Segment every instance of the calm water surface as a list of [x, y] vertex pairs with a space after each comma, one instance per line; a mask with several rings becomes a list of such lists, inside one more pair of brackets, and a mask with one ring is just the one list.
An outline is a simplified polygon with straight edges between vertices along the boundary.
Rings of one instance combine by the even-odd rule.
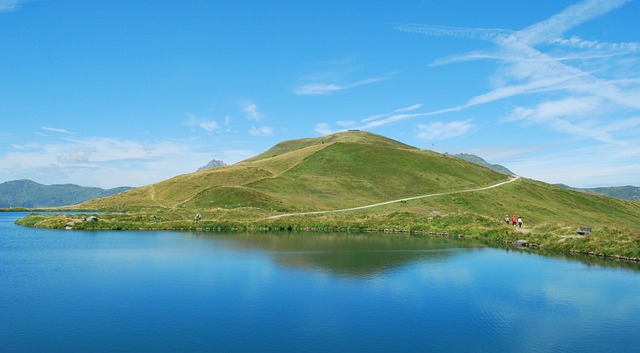
[[393, 235], [306, 234], [225, 234], [170, 232], [94, 232], [33, 229], [15, 226], [12, 222], [24, 213], [0, 213], [0, 352], [10, 352], [415, 352], [640, 352], [640, 266], [585, 258], [548, 257], [515, 249], [490, 248], [478, 243], [440, 238]]

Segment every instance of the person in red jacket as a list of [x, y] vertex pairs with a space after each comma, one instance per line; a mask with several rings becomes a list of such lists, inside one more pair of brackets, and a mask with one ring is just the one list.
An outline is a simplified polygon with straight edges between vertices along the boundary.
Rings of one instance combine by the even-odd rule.
[[517, 224], [517, 219], [515, 215], [513, 215], [511, 221], [512, 221], [512, 225], [515, 227]]

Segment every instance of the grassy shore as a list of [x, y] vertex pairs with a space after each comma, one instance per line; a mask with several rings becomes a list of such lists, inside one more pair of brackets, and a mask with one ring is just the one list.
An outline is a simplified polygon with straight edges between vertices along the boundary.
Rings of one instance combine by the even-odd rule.
[[382, 212], [347, 212], [316, 215], [301, 215], [267, 220], [269, 213], [257, 208], [242, 208], [237, 209], [216, 209], [200, 211], [203, 218], [199, 221], [194, 220], [195, 210], [179, 210], [153, 209], [116, 213], [96, 213], [98, 221], [86, 221], [88, 214], [54, 214], [48, 215], [32, 214], [15, 222], [19, 225], [44, 228], [88, 230], [170, 230], [203, 231], [325, 231], [348, 232], [400, 232], [421, 235], [447, 236], [510, 244], [518, 240], [525, 240], [531, 246], [553, 252], [587, 254], [640, 262], [640, 237], [635, 229], [598, 227], [584, 236], [577, 234], [578, 227], [570, 224], [546, 223], [516, 228], [506, 224], [500, 219], [466, 212], [458, 213], [442, 213], [434, 212], [427, 214], [389, 209]]

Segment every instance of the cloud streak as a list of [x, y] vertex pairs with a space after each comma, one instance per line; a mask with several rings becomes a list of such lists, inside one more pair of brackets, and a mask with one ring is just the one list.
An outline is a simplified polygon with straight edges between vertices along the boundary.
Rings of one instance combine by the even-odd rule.
[[64, 134], [71, 134], [73, 133], [65, 129], [50, 127], [41, 127], [42, 130], [59, 133]]
[[325, 95], [340, 91], [348, 90], [354, 88], [382, 81], [387, 79], [384, 77], [373, 77], [353, 82], [344, 84], [324, 83], [317, 83], [304, 85], [294, 88], [294, 94], [299, 95]]

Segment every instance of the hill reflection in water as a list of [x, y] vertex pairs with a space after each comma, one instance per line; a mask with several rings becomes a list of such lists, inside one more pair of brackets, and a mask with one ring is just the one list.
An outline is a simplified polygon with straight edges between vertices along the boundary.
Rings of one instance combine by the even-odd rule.
[[501, 248], [508, 252], [531, 252], [544, 256], [589, 265], [640, 271], [640, 263], [576, 254], [565, 254], [549, 252], [539, 249], [518, 249], [510, 245], [465, 239], [386, 233], [375, 234], [349, 233], [296, 232], [278, 233], [234, 233], [218, 234], [193, 232], [194, 237], [215, 239], [217, 245], [239, 250], [264, 252], [277, 263], [287, 268], [298, 269], [320, 270], [334, 275], [356, 277], [371, 277], [395, 270], [416, 262], [442, 263], [448, 259], [479, 248], [494, 247]]
[[276, 263], [289, 268], [318, 270], [340, 276], [371, 277], [403, 267], [418, 261], [424, 261], [436, 263], [441, 262], [445, 259], [476, 248], [487, 246], [479, 242], [438, 237], [404, 235], [400, 234], [360, 234], [338, 233], [259, 233], [218, 235], [194, 233], [198, 237], [213, 237], [217, 243], [235, 249], [266, 252]]

